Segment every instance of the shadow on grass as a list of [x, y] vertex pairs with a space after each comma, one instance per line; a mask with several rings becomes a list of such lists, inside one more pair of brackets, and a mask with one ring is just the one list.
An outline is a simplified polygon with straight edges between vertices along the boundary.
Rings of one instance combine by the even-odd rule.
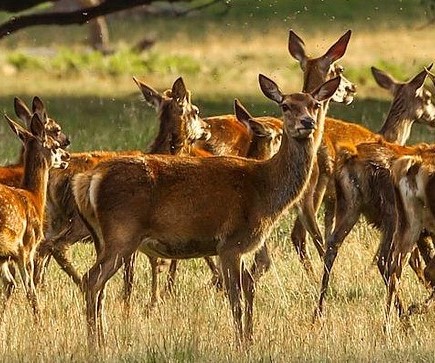
[[[157, 131], [158, 121], [155, 111], [144, 102], [138, 100], [136, 93], [120, 98], [62, 96], [50, 97], [45, 99], [49, 115], [57, 120], [72, 140], [71, 150], [76, 151], [108, 149], [112, 150], [147, 149]], [[389, 102], [380, 100], [368, 99], [361, 99], [348, 106], [332, 104], [329, 114], [334, 117], [359, 123], [375, 131], [379, 130], [383, 120], [388, 112]], [[222, 97], [203, 97], [199, 95], [192, 101], [200, 107], [202, 117], [206, 116], [233, 113], [233, 100]], [[15, 160], [20, 144], [18, 140], [3, 121], [0, 125], [0, 160], [2, 164]], [[242, 97], [241, 101], [254, 116], [265, 115], [271, 115], [280, 116], [280, 111], [274, 103], [263, 97]], [[415, 125], [410, 143], [421, 141], [430, 142], [435, 139], [434, 132], [421, 125]], [[13, 104], [13, 97], [4, 96], [0, 98], [0, 109], [9, 115], [14, 117]], [[23, 100], [30, 104], [31, 96], [22, 95]]]

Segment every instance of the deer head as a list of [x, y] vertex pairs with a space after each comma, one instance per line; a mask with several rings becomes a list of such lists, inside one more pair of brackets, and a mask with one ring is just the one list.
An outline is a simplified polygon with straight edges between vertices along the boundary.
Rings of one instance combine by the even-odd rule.
[[263, 118], [259, 121], [251, 115], [241, 103], [238, 99], [235, 99], [234, 104], [234, 110], [236, 118], [246, 126], [254, 136], [251, 142], [251, 150], [253, 142], [257, 143], [254, 146], [255, 150], [252, 150], [251, 154], [258, 155], [262, 155], [264, 159], [268, 159], [277, 153], [281, 144], [282, 134], [282, 127], [275, 123], [270, 122]]
[[386, 72], [373, 67], [371, 67], [372, 74], [379, 86], [390, 91], [394, 98], [391, 108], [403, 113], [403, 117], [418, 121], [417, 122], [430, 125], [435, 127], [435, 106], [432, 100], [432, 93], [423, 86], [428, 75], [433, 81], [433, 75], [429, 72], [433, 65], [431, 64], [407, 82], [399, 82]]
[[183, 80], [180, 76], [174, 83], [171, 89], [164, 92], [160, 93], [136, 78], [133, 78], [141, 91], [146, 102], [156, 109], [160, 120], [160, 126], [159, 135], [156, 141], [160, 138], [165, 140], [159, 140], [163, 144], [169, 144], [169, 148], [174, 155], [181, 147], [184, 142], [190, 144], [198, 140], [208, 139], [210, 137], [209, 126], [199, 116], [199, 108], [191, 103], [191, 94], [186, 88]]
[[331, 98], [336, 91], [340, 83], [340, 76], [325, 82], [310, 93], [297, 93], [289, 95], [283, 94], [276, 83], [260, 73], [259, 78], [260, 87], [265, 96], [277, 103], [282, 110], [284, 123], [284, 129], [289, 137], [300, 139], [311, 137], [316, 129], [319, 112], [322, 108], [322, 102]]
[[48, 163], [49, 167], [65, 169], [68, 165], [69, 155], [60, 145], [58, 141], [48, 135], [46, 131], [45, 126], [38, 113], [34, 113], [29, 121], [28, 131], [19, 124], [15, 122], [6, 115], [5, 118], [13, 132], [17, 135], [26, 147], [31, 143], [36, 144], [38, 150], [42, 156]]
[[41, 120], [44, 124], [45, 130], [48, 136], [53, 137], [60, 145], [60, 147], [64, 148], [70, 145], [70, 141], [68, 137], [63, 133], [61, 128], [59, 124], [52, 118], [48, 117], [43, 101], [37, 96], [34, 96], [32, 103], [32, 113], [25, 104], [20, 98], [16, 97], [14, 99], [14, 106], [15, 112], [18, 118], [24, 122], [27, 128], [29, 129], [33, 113], [37, 112], [39, 115]]
[[325, 54], [317, 58], [310, 57], [306, 54], [304, 41], [291, 29], [289, 33], [288, 50], [292, 57], [299, 61], [301, 68], [304, 73], [304, 79], [303, 92], [309, 92], [315, 89], [326, 81], [333, 78], [340, 76], [341, 80], [340, 84], [336, 92], [332, 98], [333, 101], [341, 103], [350, 104], [353, 100], [356, 90], [356, 86], [342, 75], [344, 68], [336, 62], [344, 56], [351, 34], [351, 30], [349, 30], [334, 43]]

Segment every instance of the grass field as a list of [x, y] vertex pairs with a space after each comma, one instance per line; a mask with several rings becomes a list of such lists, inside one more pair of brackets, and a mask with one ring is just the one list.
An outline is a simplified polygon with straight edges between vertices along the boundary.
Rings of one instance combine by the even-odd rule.
[[[292, 28], [303, 38], [310, 53], [320, 56], [347, 28], [354, 31], [343, 62], [346, 76], [358, 85], [358, 97], [351, 106], [333, 105], [329, 114], [378, 130], [388, 110], [390, 95], [376, 85], [370, 75], [370, 66], [375, 65], [404, 81], [435, 60], [435, 28], [420, 28], [427, 20], [419, 0], [387, 1], [377, 0], [234, 1], [228, 14], [222, 15], [223, 7], [214, 7], [201, 14], [187, 18], [111, 17], [110, 30], [117, 53], [107, 58], [101, 57], [87, 49], [85, 27], [53, 28], [31, 28], [0, 41], [0, 110], [13, 116], [13, 97], [18, 96], [29, 102], [34, 95], [39, 95], [47, 102], [49, 114], [58, 120], [71, 138], [73, 151], [104, 149], [146, 149], [156, 132], [157, 122], [154, 112], [140, 98], [131, 76], [136, 76], [159, 90], [167, 89], [176, 77], [182, 75], [203, 115], [232, 113], [233, 98], [238, 97], [255, 115], [278, 114], [278, 108], [260, 94], [257, 78], [259, 71], [275, 79], [286, 93], [301, 89], [301, 70], [287, 52], [288, 29]], [[223, 293], [217, 293], [209, 287], [210, 274], [202, 260], [182, 261], [175, 295], [148, 316], [146, 309], [150, 291], [148, 262], [142, 255], [139, 260], [131, 316], [123, 316], [121, 295], [122, 275], [118, 273], [108, 286], [106, 309], [108, 344], [105, 352], [87, 352], [83, 297], [53, 262], [44, 286], [39, 292], [43, 320], [36, 326], [21, 288], [17, 292], [0, 328], [0, 361], [186, 362], [391, 361], [434, 362], [435, 317], [433, 313], [412, 319], [413, 329], [403, 330], [399, 322], [394, 320], [394, 336], [389, 341], [383, 332], [385, 289], [373, 261], [379, 235], [363, 221], [352, 231], [339, 253], [328, 294], [326, 318], [322, 325], [312, 325], [311, 320], [319, 289], [318, 281], [310, 281], [301, 268], [289, 238], [294, 213], [290, 210], [269, 238], [273, 259], [272, 269], [259, 283], [255, 302], [254, 343], [249, 351], [238, 351], [235, 347], [229, 307]], [[15, 161], [20, 145], [4, 123], [0, 123], [0, 164]], [[407, 267], [402, 288], [403, 299], [408, 303], [422, 300], [427, 293]], [[83, 274], [93, 262], [93, 249], [89, 244], [74, 247], [74, 259]], [[154, 36], [159, 40], [147, 54], [133, 54], [128, 48], [146, 35]], [[434, 140], [434, 131], [418, 125], [413, 130], [411, 142]], [[311, 247], [314, 265], [320, 279], [321, 262]]]

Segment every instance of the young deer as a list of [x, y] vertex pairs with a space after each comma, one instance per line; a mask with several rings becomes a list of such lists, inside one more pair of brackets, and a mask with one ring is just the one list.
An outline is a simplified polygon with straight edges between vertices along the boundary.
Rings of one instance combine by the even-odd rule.
[[[38, 113], [43, 123], [48, 136], [52, 137], [64, 148], [70, 144], [68, 137], [62, 132], [61, 128], [57, 122], [51, 118], [48, 117], [43, 101], [39, 97], [35, 96], [32, 101], [32, 113], [21, 99], [17, 97], [14, 98], [14, 106], [15, 112], [18, 118], [23, 121], [25, 125], [29, 128], [33, 113]], [[11, 186], [19, 187], [22, 179], [24, 169], [23, 164], [24, 146], [20, 152], [18, 163], [0, 167], [0, 183]]]
[[[306, 194], [298, 206], [298, 215], [291, 233], [291, 239], [306, 270], [313, 276], [311, 264], [308, 258], [306, 248], [306, 232], [308, 231], [313, 239], [320, 255], [322, 255], [323, 238], [318, 228], [316, 216], [326, 190], [325, 207], [325, 235], [329, 237], [334, 227], [334, 189], [331, 181], [333, 175], [334, 165], [333, 161], [341, 143], [355, 144], [378, 139], [376, 134], [361, 126], [327, 117], [325, 121], [325, 132], [322, 146], [319, 150], [317, 163], [314, 168], [318, 170], [318, 175], [313, 173]], [[422, 87], [426, 72], [421, 72], [411, 80], [405, 83], [398, 82], [388, 75], [373, 68], [372, 72], [377, 82], [388, 86], [394, 96], [389, 113], [379, 132], [387, 141], [404, 144], [408, 138], [414, 120], [434, 127], [433, 116], [423, 111], [430, 108], [426, 92]], [[335, 63], [344, 55], [350, 36], [350, 31], [346, 32], [321, 58], [307, 57], [303, 41], [294, 32], [290, 30], [289, 41], [289, 51], [292, 56], [299, 61], [304, 74], [304, 83], [303, 90], [309, 91], [331, 77], [335, 76], [339, 72], [344, 69]]]
[[[328, 287], [330, 274], [339, 249], [344, 240], [358, 220], [361, 214], [377, 229], [381, 232], [381, 238], [377, 263], [380, 273], [386, 283], [387, 277], [386, 263], [393, 235], [396, 215], [393, 187], [390, 177], [391, 163], [399, 153], [413, 153], [414, 149], [387, 144], [382, 138], [378, 141], [356, 145], [351, 142], [343, 142], [335, 163], [334, 187], [336, 195], [335, 227], [327, 240], [327, 248], [324, 258], [324, 268], [319, 300], [316, 316], [322, 315], [325, 296]], [[396, 127], [384, 127], [391, 137], [395, 135], [404, 137], [405, 132], [409, 134], [409, 130], [405, 130], [407, 126], [411, 125], [415, 120], [423, 118], [427, 124], [433, 124], [435, 120], [435, 106], [431, 101], [431, 94], [422, 87], [428, 74], [425, 69], [407, 83], [400, 83], [395, 81], [385, 73], [373, 68], [373, 72], [378, 82], [394, 91], [395, 97], [384, 125], [388, 123]], [[421, 280], [424, 280], [417, 252], [411, 265]], [[401, 315], [404, 310], [401, 303], [398, 299], [395, 303]], [[419, 244], [424, 252], [424, 239]], [[401, 121], [404, 127], [397, 127]], [[427, 257], [423, 252], [423, 256], [427, 261]]]
[[[63, 170], [53, 170], [50, 175], [48, 190], [48, 212], [49, 228], [47, 232], [47, 238], [41, 245], [38, 252], [35, 274], [36, 284], [40, 281], [50, 256], [54, 257], [63, 270], [71, 277], [76, 284], [80, 286], [81, 277], [73, 266], [68, 255], [70, 247], [78, 241], [89, 239], [89, 232], [78, 216], [74, 199], [72, 194], [71, 181], [74, 175], [92, 168], [102, 161], [121, 156], [140, 156], [145, 153], [138, 151], [119, 151], [101, 152], [75, 153], [71, 154], [69, 169]], [[198, 108], [191, 104], [190, 96], [181, 77], [174, 82], [172, 89], [161, 94], [137, 79], [135, 81], [142, 91], [146, 100], [155, 106], [161, 122], [158, 135], [151, 147], [152, 153], [174, 154], [194, 152], [193, 142], [198, 138], [209, 137], [207, 127], [198, 116]]]
[[[91, 171], [77, 175], [73, 182], [74, 195], [82, 217], [89, 226], [97, 247], [97, 260], [83, 278], [83, 286], [87, 307], [88, 341], [91, 346], [104, 343], [102, 310], [106, 283], [126, 260], [139, 248], [147, 253], [158, 257], [179, 259], [218, 255], [219, 256], [233, 316], [238, 343], [252, 340], [252, 321], [254, 290], [254, 282], [243, 262], [243, 255], [260, 247], [279, 217], [303, 192], [312, 167], [314, 155], [322, 137], [324, 117], [321, 104], [332, 96], [339, 84], [339, 78], [329, 81], [311, 93], [282, 94], [277, 85], [265, 76], [259, 76], [260, 85], [265, 95], [281, 106], [284, 119], [284, 131], [279, 151], [270, 160], [262, 161], [231, 157], [185, 158], [148, 155], [142, 158], [120, 159], [100, 164]], [[138, 191], [132, 197], [131, 190]], [[242, 299], [245, 305], [242, 313]]]
[[[403, 267], [416, 247], [417, 242], [423, 228], [433, 234], [435, 233], [435, 196], [434, 192], [435, 178], [435, 145], [425, 147], [416, 155], [402, 155], [393, 162], [392, 169], [392, 177], [394, 181], [397, 201], [397, 222], [395, 226], [394, 238], [388, 262], [388, 278], [387, 317], [387, 329], [389, 325], [393, 303], [398, 297], [398, 290]], [[432, 293], [422, 305], [412, 305], [408, 310], [408, 315], [427, 312], [435, 300], [435, 279], [434, 258], [426, 266], [424, 273], [432, 288]], [[428, 73], [434, 84], [435, 84], [435, 75]]]
[[16, 285], [14, 277], [9, 268], [9, 262], [15, 262], [18, 266], [28, 299], [36, 317], [39, 313], [37, 298], [33, 280], [34, 256], [37, 246], [43, 237], [43, 226], [49, 168], [67, 168], [68, 154], [60, 147], [59, 143], [48, 135], [38, 112], [34, 112], [27, 130], [5, 116], [8, 123], [12, 130], [22, 141], [25, 149], [23, 157], [24, 167], [24, 172], [21, 183], [20, 188], [10, 187], [0, 183], [0, 254], [2, 277], [6, 295], [4, 305], [8, 301]]

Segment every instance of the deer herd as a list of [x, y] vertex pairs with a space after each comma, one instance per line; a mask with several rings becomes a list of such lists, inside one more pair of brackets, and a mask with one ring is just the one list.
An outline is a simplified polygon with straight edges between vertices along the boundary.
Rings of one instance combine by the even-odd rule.
[[[331, 271], [339, 248], [362, 214], [381, 233], [376, 259], [381, 276], [387, 288], [385, 328], [389, 329], [393, 309], [402, 318], [427, 311], [435, 299], [435, 250], [432, 239], [435, 232], [435, 146], [426, 144], [406, 146], [414, 121], [435, 128], [435, 107], [432, 96], [424, 84], [428, 77], [435, 85], [435, 77], [428, 66], [407, 82], [399, 82], [385, 72], [372, 67], [372, 73], [377, 83], [391, 92], [394, 100], [379, 132], [374, 132], [352, 122], [326, 117], [330, 101], [350, 104], [357, 88], [343, 76], [343, 69], [337, 62], [344, 56], [351, 34], [349, 30], [331, 46], [322, 57], [308, 57], [303, 39], [290, 30], [288, 48], [290, 55], [298, 61], [303, 72], [302, 92], [287, 94], [272, 80], [260, 73], [258, 80], [261, 92], [281, 109], [282, 117], [253, 117], [237, 98], [234, 103], [234, 114], [201, 118], [181, 77], [167, 91], [160, 93], [140, 80], [133, 78], [144, 98], [157, 112], [159, 131], [149, 151], [96, 151], [68, 153], [69, 140], [57, 122], [49, 117], [41, 99], [35, 96], [30, 110], [18, 97], [14, 101], [15, 113], [24, 126], [5, 116], [7, 123], [23, 144], [18, 164], [0, 167], [0, 240], [1, 274], [5, 292], [3, 314], [16, 286], [16, 268], [19, 272], [36, 319], [40, 316], [36, 289], [43, 279], [49, 260], [53, 258], [85, 295], [89, 347], [104, 345], [103, 311], [106, 283], [124, 264], [124, 301], [128, 310], [133, 283], [136, 254], [141, 251], [150, 259], [152, 286], [150, 308], [163, 298], [159, 295], [158, 274], [169, 264], [166, 293], [173, 289], [178, 260], [202, 257], [210, 268], [216, 285], [224, 288], [230, 304], [238, 346], [247, 346], [253, 340], [253, 308], [256, 282], [269, 270], [271, 262], [267, 245], [268, 236], [285, 211], [294, 206], [297, 213], [290, 239], [308, 276], [316, 277], [306, 247], [307, 233], [311, 236], [324, 267], [314, 323], [324, 315], [324, 304]], [[408, 261], [420, 280], [433, 291], [424, 303], [404, 308], [398, 290], [403, 266]], [[83, 277], [78, 273], [68, 251], [76, 242], [93, 240], [97, 260]], [[316, 218], [322, 202], [325, 215], [325, 231], [323, 236]], [[244, 256], [254, 251], [252, 266], [248, 266]]]

